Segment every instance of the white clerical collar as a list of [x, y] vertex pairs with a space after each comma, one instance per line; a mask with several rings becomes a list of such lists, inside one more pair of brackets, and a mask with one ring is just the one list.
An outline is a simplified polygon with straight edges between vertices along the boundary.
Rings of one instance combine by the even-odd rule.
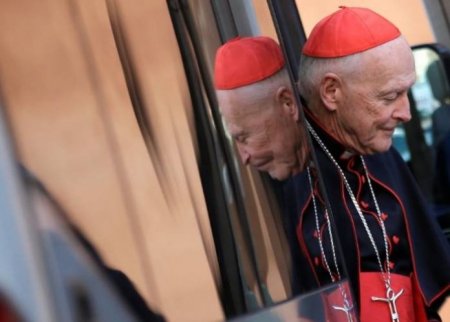
[[339, 159], [342, 160], [347, 160], [356, 154], [352, 151], [346, 150], [340, 155]]

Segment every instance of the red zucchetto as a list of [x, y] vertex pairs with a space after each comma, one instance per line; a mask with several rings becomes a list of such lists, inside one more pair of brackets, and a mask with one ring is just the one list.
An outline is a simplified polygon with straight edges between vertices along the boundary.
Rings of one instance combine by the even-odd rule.
[[334, 58], [341, 57], [357, 53], [373, 48], [390, 41], [400, 36], [401, 34], [398, 28], [386, 19], [378, 14], [369, 9], [363, 8], [348, 7], [340, 6], [341, 9], [330, 15], [322, 19], [313, 29], [308, 39], [303, 48], [303, 54], [307, 56], [321, 58]]
[[214, 77], [215, 88], [221, 90], [228, 90], [243, 86], [249, 85], [267, 78], [273, 75], [281, 69], [284, 65], [284, 58], [280, 47], [272, 38], [262, 36], [256, 37], [237, 37], [227, 42], [218, 49], [216, 55]]

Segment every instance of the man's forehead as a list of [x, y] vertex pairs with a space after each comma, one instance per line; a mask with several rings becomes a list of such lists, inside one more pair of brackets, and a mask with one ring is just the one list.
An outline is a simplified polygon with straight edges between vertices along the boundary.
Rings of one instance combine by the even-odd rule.
[[[400, 90], [410, 87], [415, 81], [416, 77], [414, 59], [411, 51], [406, 42], [402, 42], [400, 38], [391, 42], [391, 46], [386, 46], [386, 50], [381, 50], [373, 49], [374, 52], [379, 54], [374, 57], [377, 60], [370, 60], [366, 61], [366, 64], [370, 70], [371, 78], [380, 78], [383, 83], [381, 86], [381, 90], [385, 89], [388, 90], [394, 87]], [[380, 49], [384, 49], [381, 46]]]
[[258, 112], [257, 110], [251, 110], [240, 107], [235, 105], [232, 105], [222, 109], [222, 115], [228, 130], [233, 136], [237, 135], [241, 135], [248, 134], [260, 128], [270, 120], [274, 116], [269, 112], [267, 112], [267, 109], [262, 109]]
[[379, 89], [379, 94], [377, 95], [381, 96], [389, 94], [393, 92], [401, 92], [406, 91], [413, 86], [416, 80], [416, 76], [415, 71], [411, 71], [411, 73], [391, 78], [389, 81], [385, 82], [383, 86]]
[[233, 126], [234, 128], [243, 130], [257, 126], [262, 123], [264, 123], [267, 118], [266, 113], [257, 113], [253, 112], [251, 113], [243, 109], [232, 107], [230, 107], [228, 112], [222, 113], [223, 117], [225, 121], [229, 126]]
[[258, 104], [252, 100], [249, 96], [239, 94], [234, 91], [228, 91], [230, 92], [220, 94], [218, 95], [219, 99], [219, 107], [222, 114], [227, 118], [240, 118], [253, 115], [253, 114], [258, 113]]

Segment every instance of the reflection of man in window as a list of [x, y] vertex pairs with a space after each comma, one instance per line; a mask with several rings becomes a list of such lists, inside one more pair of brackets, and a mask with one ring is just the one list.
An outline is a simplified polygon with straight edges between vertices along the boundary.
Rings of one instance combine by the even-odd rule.
[[[305, 130], [293, 94], [287, 70], [281, 49], [275, 41], [267, 37], [234, 38], [228, 42], [217, 51], [215, 68], [215, 86], [221, 112], [229, 131], [235, 142], [242, 162], [268, 174], [274, 179], [283, 180], [304, 170], [308, 157], [308, 153]], [[295, 234], [295, 222], [290, 223], [288, 218], [285, 222], [288, 240], [292, 250], [291, 255], [295, 270], [299, 249]], [[299, 285], [296, 281], [300, 274], [292, 273], [293, 282], [291, 286], [294, 294], [301, 292]], [[312, 308], [315, 312], [315, 316], [322, 317], [320, 309], [316, 306]]]
[[261, 171], [269, 173], [273, 178], [282, 180], [303, 170], [306, 157], [304, 130], [300, 125], [299, 111], [295, 102], [281, 51], [276, 42], [267, 37], [257, 37], [253, 38], [238, 38], [230, 41], [218, 51], [216, 64], [215, 83], [221, 111], [231, 135], [234, 139], [243, 163], [251, 165]]
[[[343, 8], [316, 25], [304, 47], [299, 80], [301, 92], [307, 103], [306, 116], [310, 123], [309, 128], [331, 206], [350, 278], [362, 321], [424, 321], [439, 320], [436, 311], [449, 289], [450, 269], [448, 248], [436, 224], [430, 218], [426, 204], [402, 159], [391, 146], [394, 127], [410, 119], [407, 91], [415, 80], [414, 62], [409, 46], [396, 27], [382, 17], [367, 9]], [[322, 196], [317, 187], [316, 168], [312, 167], [288, 180], [286, 191], [287, 209], [293, 222], [301, 254], [297, 262], [302, 266], [299, 281], [303, 290], [313, 289], [331, 282], [339, 281], [343, 276], [343, 268], [333, 259], [338, 252]], [[246, 115], [245, 107], [238, 100], [232, 101], [228, 96], [233, 97], [231, 88], [229, 93], [220, 93], [219, 100], [226, 122], [232, 133], [246, 133], [246, 123], [235, 128], [235, 116]], [[343, 297], [340, 305], [330, 305], [329, 311], [337, 318], [337, 308], [346, 308]], [[243, 160], [276, 177], [263, 165]], [[220, 49], [216, 58], [216, 67], [222, 58]], [[265, 115], [261, 112], [252, 115], [257, 120]], [[295, 137], [298, 132], [293, 132], [283, 137]], [[286, 131], [290, 128], [287, 122], [282, 128]], [[259, 137], [268, 137], [262, 132]], [[270, 137], [276, 137], [272, 131]]]

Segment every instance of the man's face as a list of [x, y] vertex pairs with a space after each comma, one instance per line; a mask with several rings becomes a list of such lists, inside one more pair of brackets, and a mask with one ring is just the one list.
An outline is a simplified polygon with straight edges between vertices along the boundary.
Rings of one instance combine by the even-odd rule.
[[[283, 180], [303, 170], [305, 163], [306, 142], [303, 131], [297, 124], [298, 114], [289, 112], [289, 106], [283, 104], [293, 104], [292, 93], [288, 92], [290, 102], [279, 103], [275, 98], [260, 104], [251, 102], [251, 98], [245, 98], [230, 91], [229, 93], [219, 95], [220, 109], [230, 134], [235, 141], [243, 164], [248, 164], [260, 171], [266, 172], [274, 179]], [[296, 109], [296, 105], [290, 107]]]
[[344, 80], [342, 90], [342, 100], [336, 114], [337, 127], [342, 130], [343, 144], [361, 154], [370, 154], [387, 151], [392, 143], [392, 136], [395, 128], [399, 123], [409, 121], [411, 117], [409, 107], [409, 103], [407, 95], [408, 90], [415, 81], [415, 70], [413, 57], [410, 48], [403, 39], [399, 39], [389, 50], [384, 50], [375, 54], [367, 53], [361, 61], [361, 71], [351, 79]]

